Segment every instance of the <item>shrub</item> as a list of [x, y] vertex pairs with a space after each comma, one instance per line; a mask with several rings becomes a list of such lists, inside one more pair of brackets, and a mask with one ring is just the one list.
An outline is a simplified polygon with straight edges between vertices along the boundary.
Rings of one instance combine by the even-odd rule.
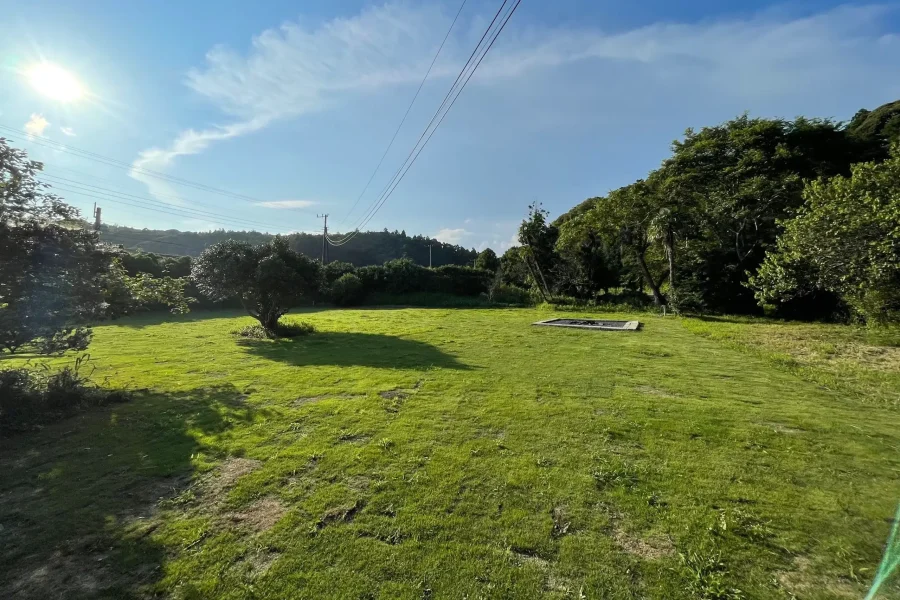
[[72, 364], [52, 374], [44, 364], [40, 369], [20, 368], [0, 371], [0, 431], [19, 431], [31, 429], [41, 424], [61, 419], [86, 408], [127, 401], [129, 397], [128, 393], [118, 390], [108, 390], [97, 387], [89, 382], [90, 374], [84, 375], [81, 370], [90, 359], [89, 355], [83, 355]]
[[351, 273], [347, 273], [338, 278], [331, 286], [330, 295], [332, 302], [340, 306], [352, 306], [360, 304], [363, 300], [365, 296], [365, 292], [364, 285], [360, 277]]
[[232, 331], [232, 334], [239, 337], [254, 339], [269, 339], [272, 335], [264, 328], [258, 324], [251, 324]]
[[252, 339], [272, 339], [282, 337], [288, 338], [304, 336], [316, 332], [314, 325], [304, 322], [278, 322], [274, 332], [270, 332], [259, 324], [248, 325], [233, 331], [232, 334], [240, 337]]
[[306, 322], [278, 322], [275, 332], [278, 337], [284, 337], [289, 338], [306, 336], [315, 333], [316, 329], [314, 325]]
[[489, 294], [489, 298], [492, 302], [502, 304], [527, 305], [532, 303], [532, 299], [529, 291], [518, 286], [505, 284], [499, 284], [492, 287]]

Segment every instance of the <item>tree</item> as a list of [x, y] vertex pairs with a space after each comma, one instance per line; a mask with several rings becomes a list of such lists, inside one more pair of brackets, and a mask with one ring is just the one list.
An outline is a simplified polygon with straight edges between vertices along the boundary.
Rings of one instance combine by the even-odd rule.
[[559, 236], [556, 246], [565, 268], [558, 272], [559, 286], [562, 292], [582, 298], [589, 298], [601, 291], [605, 291], [620, 284], [621, 261], [616, 244], [611, 244], [603, 238], [600, 232], [592, 227], [588, 216], [583, 213], [574, 216], [570, 215], [559, 227]]
[[637, 266], [647, 288], [651, 290], [654, 301], [657, 305], [665, 304], [666, 300], [661, 291], [661, 286], [667, 272], [656, 257], [650, 254], [652, 244], [649, 228], [654, 216], [659, 212], [659, 203], [654, 188], [643, 179], [635, 183], [613, 191], [605, 198], [599, 198], [592, 209], [583, 216], [586, 225], [610, 242], [621, 245], [623, 261], [630, 259]]
[[35, 179], [42, 168], [41, 163], [28, 160], [26, 152], [9, 147], [0, 137], [0, 350], [13, 353], [25, 349], [45, 354], [86, 349], [91, 339], [90, 324], [101, 319], [125, 314], [146, 303], [159, 302], [171, 305], [177, 311], [187, 311], [187, 302], [183, 295], [184, 282], [169, 278], [129, 277], [118, 263], [113, 249], [99, 242], [96, 233], [85, 228], [77, 210], [49, 191], [49, 187]]
[[255, 246], [248, 243], [230, 240], [215, 244], [203, 251], [193, 264], [191, 276], [200, 291], [211, 300], [217, 301], [237, 297], [245, 308], [269, 333], [277, 334], [278, 320], [300, 301], [305, 296], [312, 296], [318, 289], [320, 271], [319, 264], [307, 257], [292, 250], [285, 238], [278, 236], [270, 242]]
[[553, 272], [558, 264], [559, 260], [555, 247], [558, 236], [558, 229], [549, 222], [549, 213], [541, 207], [540, 203], [535, 202], [528, 206], [528, 215], [519, 227], [518, 238], [521, 248], [520, 253], [534, 285], [538, 288], [545, 300], [552, 291], [551, 286], [553, 282]]
[[487, 248], [479, 253], [475, 261], [475, 268], [489, 271], [493, 273], [499, 269], [500, 265], [500, 261], [495, 252], [491, 248]]
[[808, 183], [803, 194], [805, 202], [794, 217], [783, 222], [784, 230], [775, 249], [768, 253], [757, 274], [750, 278], [749, 284], [760, 302], [783, 302], [815, 290], [825, 290], [835, 292], [861, 317], [870, 323], [900, 322], [900, 146], [894, 146], [892, 158], [883, 163], [862, 163], [854, 166], [850, 177], [837, 176]]

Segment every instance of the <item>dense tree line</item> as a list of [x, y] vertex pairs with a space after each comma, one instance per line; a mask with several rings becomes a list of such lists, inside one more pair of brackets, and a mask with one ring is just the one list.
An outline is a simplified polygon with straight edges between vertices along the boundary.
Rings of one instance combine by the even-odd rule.
[[[328, 247], [328, 262], [337, 261], [350, 263], [357, 266], [381, 264], [389, 260], [406, 257], [421, 265], [443, 266], [447, 264], [472, 265], [477, 255], [475, 251], [420, 235], [410, 236], [404, 231], [385, 231], [360, 232], [345, 245]], [[264, 244], [273, 240], [273, 235], [252, 231], [229, 231], [195, 232], [172, 230], [159, 230], [137, 229], [104, 224], [101, 228], [101, 236], [104, 241], [120, 245], [127, 250], [170, 255], [199, 256], [208, 246], [228, 240], [246, 242], [252, 245]], [[322, 257], [322, 236], [317, 234], [298, 233], [284, 236], [292, 250], [311, 257]], [[431, 255], [429, 259], [429, 244]]]
[[891, 159], [891, 147], [900, 137], [900, 101], [869, 111], [860, 111], [848, 125], [825, 119], [763, 119], [744, 116], [698, 131], [688, 130], [684, 138], [673, 143], [671, 156], [643, 179], [582, 203], [552, 222], [539, 205], [532, 205], [519, 231], [520, 246], [500, 257], [505, 281], [534, 288], [545, 298], [559, 295], [589, 300], [612, 288], [647, 292], [656, 304], [667, 304], [679, 310], [758, 314], [765, 307], [782, 316], [817, 318], [843, 313], [871, 321], [896, 320], [898, 307], [900, 251], [896, 150]]

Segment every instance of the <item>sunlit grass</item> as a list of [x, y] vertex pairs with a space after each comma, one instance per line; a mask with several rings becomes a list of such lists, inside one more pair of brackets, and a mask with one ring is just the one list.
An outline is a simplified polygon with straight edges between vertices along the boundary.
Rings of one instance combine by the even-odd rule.
[[[640, 332], [600, 332], [530, 327], [547, 313], [533, 310], [379, 309], [307, 312], [291, 318], [313, 324], [316, 334], [288, 340], [246, 340], [230, 333], [252, 321], [235, 313], [193, 314], [178, 320], [149, 315], [98, 328], [92, 352], [96, 381], [140, 391], [132, 402], [2, 442], [0, 496], [0, 588], [28, 598], [67, 591], [66, 597], [169, 595], [178, 598], [860, 598], [875, 572], [900, 492], [900, 413], [871, 382], [896, 381], [893, 367], [857, 359], [847, 388], [828, 389], [814, 375], [831, 376], [827, 353], [852, 363], [844, 328], [782, 325], [689, 321], [643, 315]], [[896, 585], [884, 597], [900, 597]]]

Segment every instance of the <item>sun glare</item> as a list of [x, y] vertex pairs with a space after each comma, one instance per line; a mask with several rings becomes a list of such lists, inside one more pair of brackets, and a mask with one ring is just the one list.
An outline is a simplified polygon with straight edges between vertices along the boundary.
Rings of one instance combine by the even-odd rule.
[[27, 75], [32, 86], [43, 95], [60, 102], [68, 102], [75, 101], [83, 95], [84, 91], [81, 85], [73, 75], [58, 66], [48, 63], [40, 63], [29, 69]]

